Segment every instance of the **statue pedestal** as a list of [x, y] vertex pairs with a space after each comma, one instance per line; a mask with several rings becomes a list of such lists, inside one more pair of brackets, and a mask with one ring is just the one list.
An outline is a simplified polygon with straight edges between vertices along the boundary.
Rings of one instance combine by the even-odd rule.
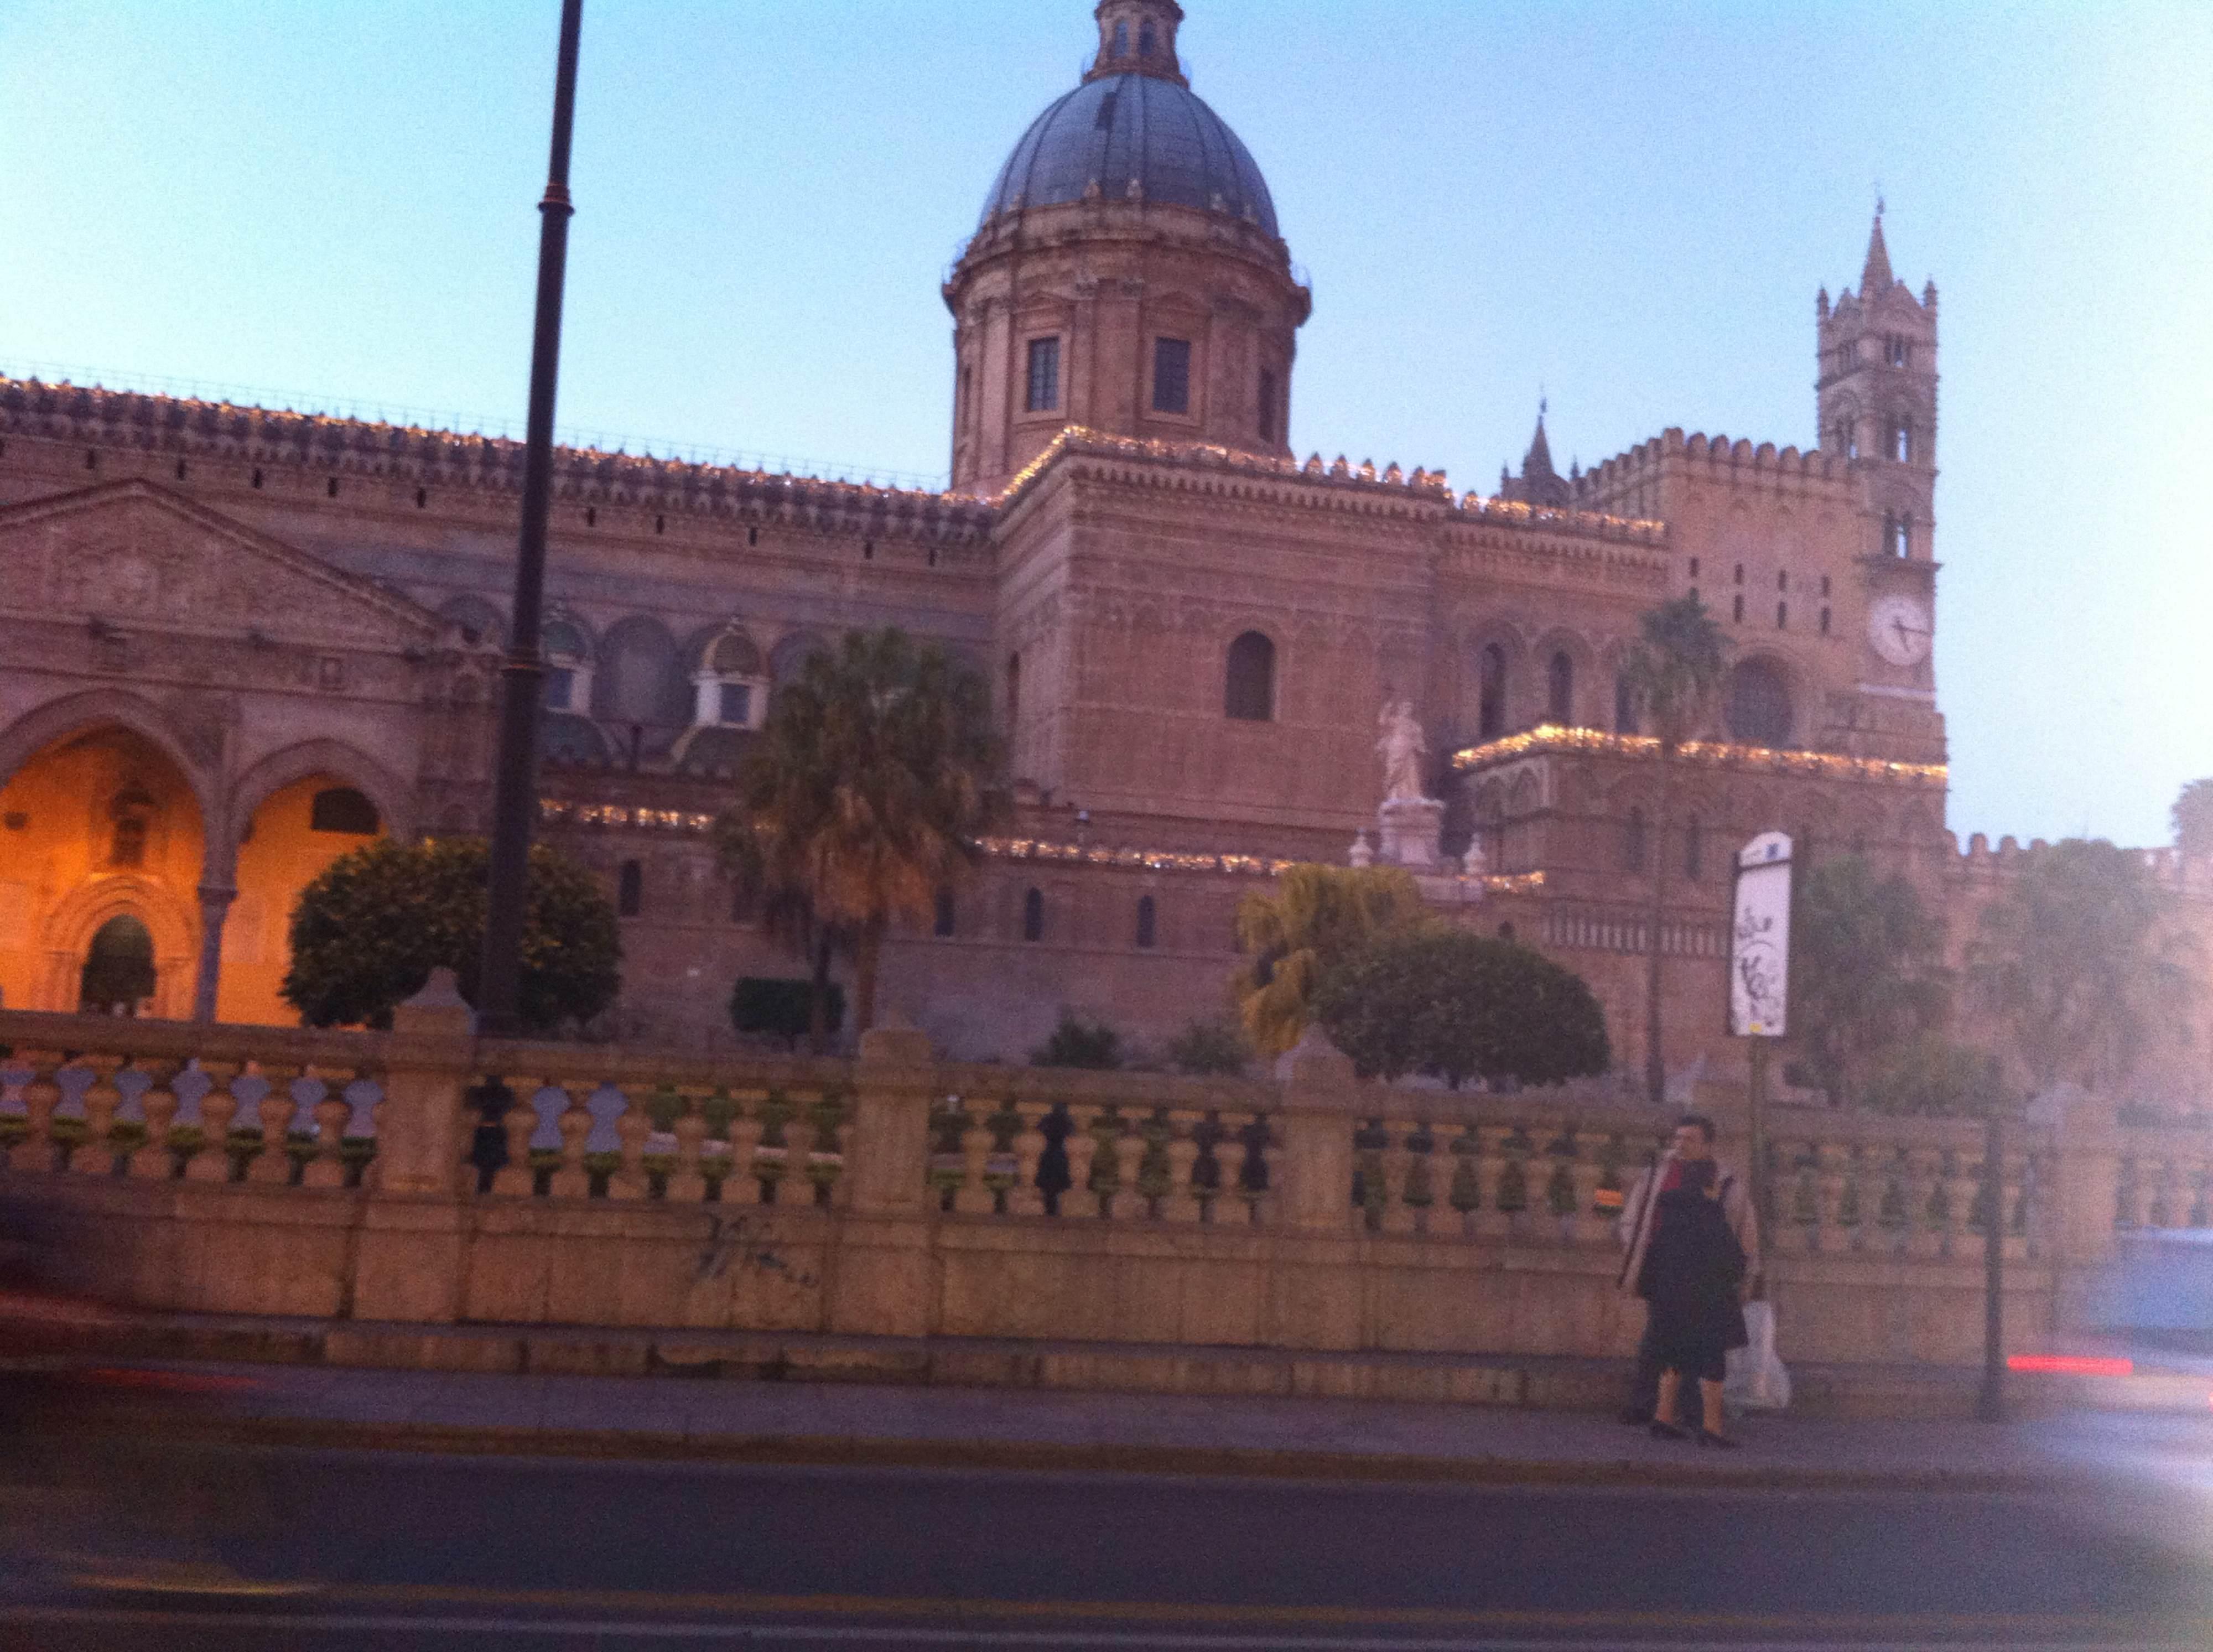
[[1376, 861], [1423, 873], [1441, 867], [1440, 840], [1444, 803], [1433, 798], [1387, 800], [1378, 808], [1379, 844]]

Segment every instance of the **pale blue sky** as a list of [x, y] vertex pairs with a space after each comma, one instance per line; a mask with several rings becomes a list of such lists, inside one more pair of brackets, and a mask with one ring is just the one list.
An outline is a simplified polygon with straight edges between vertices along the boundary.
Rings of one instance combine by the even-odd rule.
[[[1296, 370], [1293, 436], [1299, 450], [1447, 467], [1460, 486], [1488, 485], [1525, 444], [1540, 384], [1552, 396], [1554, 452], [1589, 463], [1668, 426], [1811, 444], [1814, 291], [1856, 282], [1878, 179], [1899, 276], [1942, 290], [1939, 685], [1951, 724], [1954, 829], [2164, 843], [2173, 793], [2213, 766], [2213, 584], [2204, 500], [2213, 447], [2213, 7], [2203, 3], [1488, 5], [1465, 0], [1187, 0], [1183, 48], [1195, 85], [1253, 149], [1317, 296]], [[449, 411], [519, 427], [556, 13], [554, 0], [0, 0], [0, 368], [97, 368], [112, 382], [273, 388], [324, 405]], [[567, 429], [930, 474], [944, 467], [950, 324], [936, 291], [1000, 162], [1032, 116], [1074, 82], [1092, 37], [1085, 0], [587, 1], [561, 422]]]

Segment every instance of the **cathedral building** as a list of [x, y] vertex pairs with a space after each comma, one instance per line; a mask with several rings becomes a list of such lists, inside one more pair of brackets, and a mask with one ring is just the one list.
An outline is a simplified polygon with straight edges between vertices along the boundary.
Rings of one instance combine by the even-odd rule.
[[[1946, 832], [1945, 734], [1933, 674], [1938, 295], [1895, 279], [1878, 215], [1856, 284], [1814, 302], [1815, 442], [1801, 446], [1667, 431], [1587, 471], [1557, 473], [1541, 419], [1521, 467], [1488, 497], [1431, 472], [1296, 456], [1289, 445], [1298, 337], [1313, 308], [1258, 162], [1186, 77], [1174, 0], [1101, 0], [1092, 65], [1016, 142], [942, 292], [954, 324], [950, 490], [940, 494], [576, 449], [558, 454], [550, 553], [541, 833], [602, 872], [621, 916], [627, 965], [614, 1035], [701, 1047], [725, 1039], [734, 979], [799, 973], [717, 871], [705, 831], [778, 688], [811, 652], [847, 629], [894, 625], [943, 644], [989, 680], [1009, 751], [1018, 814], [979, 869], [887, 951], [883, 1000], [958, 1055], [1021, 1060], [1066, 1008], [1154, 1043], [1224, 1012], [1238, 901], [1289, 863], [1378, 855], [1378, 709], [1411, 702], [1442, 837], [1414, 858], [1455, 920], [1531, 941], [1593, 983], [1625, 1064], [1642, 1051], [1643, 954], [1670, 952], [1673, 1065], [1718, 1049], [1730, 851], [1774, 826], [1910, 871], [1940, 899], [1965, 864]], [[0, 385], [0, 991], [9, 1005], [282, 1021], [288, 908], [308, 877], [368, 837], [482, 831], [489, 819], [492, 718], [523, 472], [520, 444], [439, 431], [30, 381]], [[1664, 830], [1653, 796], [1656, 767], [1619, 675], [1644, 610], [1695, 592], [1734, 643], [1720, 734], [1685, 763]], [[1664, 869], [1673, 916], [1649, 933], [1651, 879]]]

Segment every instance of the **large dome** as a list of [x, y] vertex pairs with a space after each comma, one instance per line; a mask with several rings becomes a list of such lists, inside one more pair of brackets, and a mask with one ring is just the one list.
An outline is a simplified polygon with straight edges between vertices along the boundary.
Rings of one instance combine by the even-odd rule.
[[1202, 100], [1178, 82], [1155, 75], [1130, 73], [1094, 77], [1047, 107], [1018, 142], [991, 192], [983, 216], [987, 220], [1010, 209], [1075, 202], [1085, 198], [1095, 181], [1100, 196], [1110, 200], [1127, 199], [1137, 185], [1143, 199], [1221, 212], [1254, 222], [1272, 238], [1279, 235], [1271, 194], [1256, 162], [1233, 131]]

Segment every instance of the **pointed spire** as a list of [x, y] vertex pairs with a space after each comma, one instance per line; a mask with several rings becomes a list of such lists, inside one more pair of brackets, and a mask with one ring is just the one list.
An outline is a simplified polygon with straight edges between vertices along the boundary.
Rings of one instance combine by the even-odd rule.
[[1546, 399], [1540, 398], [1539, 412], [1531, 445], [1525, 457], [1523, 471], [1525, 478], [1548, 477], [1557, 475], [1551, 455], [1545, 428]]
[[1882, 229], [1883, 203], [1879, 197], [1861, 282], [1861, 297], [1864, 301], [1887, 291], [1896, 283], [1888, 257]]

